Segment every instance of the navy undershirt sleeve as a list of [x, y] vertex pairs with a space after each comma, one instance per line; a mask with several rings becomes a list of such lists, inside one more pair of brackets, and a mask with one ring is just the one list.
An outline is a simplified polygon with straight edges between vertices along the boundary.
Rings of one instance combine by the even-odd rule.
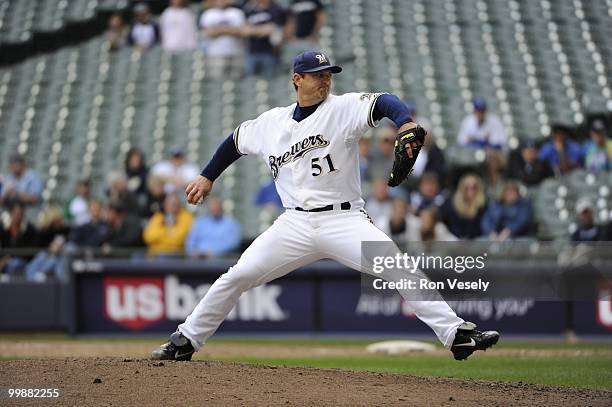
[[398, 97], [392, 94], [382, 94], [376, 99], [373, 115], [374, 121], [378, 121], [384, 117], [386, 117], [393, 121], [398, 129], [399, 128], [406, 123], [413, 121], [407, 107]]
[[201, 173], [201, 175], [213, 182], [219, 177], [224, 170], [241, 157], [241, 156], [236, 147], [233, 138], [233, 132], [220, 145], [210, 161]]

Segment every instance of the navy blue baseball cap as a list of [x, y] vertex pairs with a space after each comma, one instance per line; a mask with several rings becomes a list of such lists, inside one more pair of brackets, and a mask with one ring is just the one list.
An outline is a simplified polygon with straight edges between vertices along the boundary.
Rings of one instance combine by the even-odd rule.
[[472, 101], [473, 106], [475, 110], [486, 110], [487, 108], [487, 103], [485, 99], [480, 97], [475, 97]]
[[320, 51], [305, 51], [296, 56], [293, 63], [293, 73], [311, 73], [329, 69], [333, 73], [339, 73], [343, 70], [340, 66], [332, 65], [329, 57]]
[[526, 138], [528, 139], [524, 139], [521, 143], [521, 147], [524, 148], [536, 148], [536, 150], [538, 146], [536, 140], [532, 138]]

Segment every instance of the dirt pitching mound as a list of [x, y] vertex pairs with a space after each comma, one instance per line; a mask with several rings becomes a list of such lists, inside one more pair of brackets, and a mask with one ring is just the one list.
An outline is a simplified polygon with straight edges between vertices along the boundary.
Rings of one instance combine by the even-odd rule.
[[[26, 406], [31, 405], [112, 406], [135, 405], [139, 406], [266, 405], [443, 405], [452, 406], [475, 405], [569, 405], [609, 406], [612, 399], [612, 392], [534, 385], [528, 385], [407, 376], [342, 370], [259, 366], [208, 361], [176, 362], [155, 362], [142, 359], [105, 358], [81, 358], [10, 360], [0, 362], [0, 386], [26, 388], [59, 388], [62, 396], [57, 399], [33, 399], [8, 401], [8, 405]], [[0, 404], [6, 405], [6, 398]]]

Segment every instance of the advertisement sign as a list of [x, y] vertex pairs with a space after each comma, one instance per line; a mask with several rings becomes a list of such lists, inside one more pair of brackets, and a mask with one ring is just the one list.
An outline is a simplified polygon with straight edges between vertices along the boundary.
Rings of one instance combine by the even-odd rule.
[[[187, 277], [170, 274], [151, 276], [110, 276], [92, 275], [79, 280], [78, 303], [79, 315], [78, 322], [79, 332], [164, 332], [171, 331], [187, 317], [212, 284], [212, 280], [201, 277]], [[312, 283], [285, 281], [254, 288], [244, 293], [221, 328], [221, 331], [248, 331], [253, 330], [292, 331], [308, 331], [314, 328]]]
[[[430, 329], [418, 320], [410, 308], [410, 304], [397, 295], [383, 296], [361, 291], [360, 282], [332, 281], [321, 287], [322, 310], [323, 308], [321, 331], [377, 332], [409, 332], [428, 333]], [[449, 306], [460, 316], [486, 329], [493, 329], [516, 334], [557, 334], [563, 332], [567, 327], [568, 302], [557, 302], [537, 301], [523, 298], [513, 299], [506, 299], [469, 301], [448, 301]], [[575, 330], [584, 334], [612, 334], [612, 303], [609, 299], [596, 302], [579, 301], [572, 303]]]
[[[431, 333], [430, 329], [416, 318], [408, 303], [396, 294], [382, 295], [364, 291], [359, 273], [319, 268], [305, 269], [270, 283], [245, 292], [220, 328], [219, 332], [274, 333], [282, 332], [377, 333]], [[191, 312], [210, 287], [219, 274], [197, 272], [167, 273], [163, 270], [156, 270], [154, 274], [137, 272], [126, 267], [126, 271], [114, 269], [109, 274], [101, 270], [90, 273], [77, 273], [75, 281], [76, 305], [76, 331], [90, 333], [117, 332], [148, 333], [165, 333], [173, 331]], [[485, 329], [494, 329], [513, 334], [560, 334], [567, 328], [568, 302], [537, 301], [526, 298], [500, 298], [487, 300], [461, 301], [447, 301], [458, 315], [477, 324]], [[575, 330], [581, 334], [612, 334], [612, 304], [610, 300], [611, 286], [600, 286], [600, 301], [571, 302]]]

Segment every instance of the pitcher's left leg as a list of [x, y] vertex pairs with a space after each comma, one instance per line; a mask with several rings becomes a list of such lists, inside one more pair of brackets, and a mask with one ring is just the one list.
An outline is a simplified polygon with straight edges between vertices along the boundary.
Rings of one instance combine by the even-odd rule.
[[[362, 242], [388, 242], [393, 248], [393, 253], [399, 253], [399, 250], [388, 236], [372, 224], [364, 212], [356, 211], [351, 211], [330, 215], [325, 222], [325, 232], [320, 234], [318, 242], [325, 256], [333, 259], [353, 269], [370, 274], [388, 281], [397, 281], [407, 274], [403, 273], [386, 272], [383, 274], [377, 274], [369, 267], [362, 266]], [[458, 317], [445, 301], [441, 300], [426, 301], [422, 300], [415, 300], [416, 296], [414, 290], [398, 290], [416, 316], [431, 328], [445, 347], [450, 348], [454, 341], [457, 328], [463, 324], [464, 320]], [[375, 255], [385, 255], [385, 253], [375, 253]]]

